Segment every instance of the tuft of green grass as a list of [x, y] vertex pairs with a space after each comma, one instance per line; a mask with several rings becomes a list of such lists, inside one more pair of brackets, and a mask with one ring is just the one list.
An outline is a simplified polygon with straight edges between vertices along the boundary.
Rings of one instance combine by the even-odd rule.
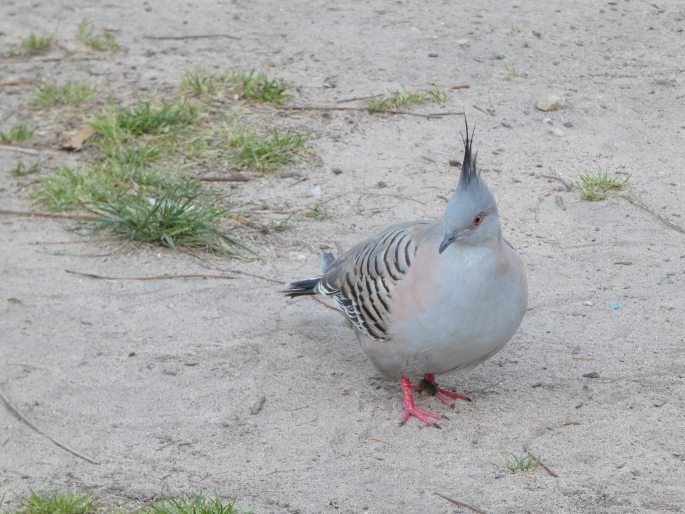
[[96, 92], [95, 87], [90, 84], [84, 82], [70, 81], [63, 84], [45, 84], [34, 90], [34, 98], [35, 102], [43, 106], [66, 105], [77, 105], [92, 98]]
[[228, 145], [235, 151], [228, 157], [242, 167], [251, 168], [263, 173], [274, 171], [283, 165], [294, 160], [296, 151], [307, 141], [306, 135], [287, 130], [269, 129], [267, 136], [259, 136], [253, 129], [245, 128], [234, 122], [228, 133]]
[[510, 473], [527, 472], [534, 472], [539, 468], [540, 464], [539, 460], [531, 455], [530, 453], [527, 453], [521, 457], [511, 454], [511, 459], [507, 459], [503, 468], [506, 471]]
[[15, 514], [95, 514], [98, 508], [98, 504], [90, 495], [65, 492], [59, 492], [53, 495], [42, 495], [33, 491], [26, 497], [22, 498], [19, 509]]
[[205, 68], [199, 67], [185, 74], [181, 80], [181, 87], [183, 90], [191, 92], [198, 96], [210, 96], [218, 91], [223, 82], [222, 78], [214, 74], [209, 73]]
[[208, 498], [203, 495], [199, 495], [192, 498], [164, 498], [159, 501], [152, 504], [145, 509], [145, 514], [239, 514], [235, 506], [235, 500], [228, 502], [224, 502], [220, 497]]
[[443, 91], [437, 88], [433, 88], [426, 90], [412, 90], [404, 88], [393, 92], [388, 97], [380, 99], [374, 98], [369, 101], [367, 108], [368, 114], [381, 114], [391, 110], [395, 110], [404, 108], [408, 108], [429, 103], [444, 103], [447, 98], [447, 94]]
[[79, 23], [77, 31], [77, 38], [81, 43], [94, 50], [101, 51], [114, 50], [118, 48], [118, 44], [114, 35], [110, 31], [104, 30], [97, 34], [92, 23], [84, 19]]
[[213, 252], [227, 256], [234, 255], [235, 248], [246, 249], [218, 227], [217, 223], [227, 217], [227, 210], [216, 206], [216, 193], [202, 190], [197, 183], [191, 180], [186, 180], [164, 190], [154, 197], [131, 193], [92, 204], [87, 208], [98, 217], [94, 221], [94, 234], [106, 231], [118, 236], [135, 241], [159, 244], [166, 246], [175, 251], [181, 247]]
[[270, 79], [263, 73], [252, 70], [233, 70], [229, 75], [227, 80], [232, 90], [241, 96], [253, 101], [269, 103], [281, 104], [287, 101], [290, 97], [286, 86], [281, 82], [275, 79]]
[[612, 190], [620, 190], [628, 183], [629, 177], [621, 179], [617, 177], [610, 178], [606, 172], [600, 169], [595, 172], [588, 173], [580, 176], [578, 181], [574, 184], [574, 188], [580, 193], [582, 199], [588, 201], [600, 201], [606, 199], [608, 192]]
[[328, 218], [328, 210], [325, 204], [321, 202], [318, 202], [313, 206], [306, 212], [306, 216], [314, 219], [318, 221], [322, 221]]
[[53, 35], [37, 35], [32, 33], [23, 40], [18, 50], [11, 51], [9, 55], [15, 57], [40, 54], [48, 50], [53, 42]]
[[28, 166], [20, 159], [15, 166], [10, 172], [12, 176], [19, 177], [26, 176], [26, 175], [38, 173], [40, 170], [40, 163], [36, 162], [29, 166]]
[[113, 162], [106, 162], [94, 167], [82, 165], [75, 168], [64, 167], [54, 173], [39, 178], [39, 184], [29, 190], [29, 194], [35, 202], [51, 211], [81, 210], [94, 203], [109, 202], [129, 192], [133, 189], [143, 193], [167, 189], [172, 186], [173, 182], [169, 177], [154, 171], [142, 169], [132, 169]]
[[504, 64], [505, 72], [504, 76], [504, 80], [512, 80], [521, 76], [514, 66], [506, 64]]
[[13, 125], [8, 131], [4, 132], [0, 132], [0, 142], [4, 144], [10, 144], [16, 142], [23, 141], [27, 140], [31, 138], [35, 132], [35, 130], [28, 127], [27, 123], [23, 122]]
[[167, 133], [175, 129], [186, 127], [196, 120], [199, 114], [198, 108], [183, 97], [174, 101], [162, 101], [160, 107], [155, 107], [147, 100], [139, 103], [131, 109], [123, 108], [116, 109], [115, 111], [102, 113], [96, 117], [92, 125], [97, 132], [105, 136], [113, 136], [118, 129], [133, 135], [150, 134], [160, 134]]

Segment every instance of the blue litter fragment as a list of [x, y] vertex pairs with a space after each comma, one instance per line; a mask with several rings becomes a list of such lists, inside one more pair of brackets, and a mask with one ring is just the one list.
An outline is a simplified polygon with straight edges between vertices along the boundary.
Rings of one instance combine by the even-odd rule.
[[619, 309], [620, 305], [617, 303], [611, 303], [610, 305], [610, 309], [614, 311]]

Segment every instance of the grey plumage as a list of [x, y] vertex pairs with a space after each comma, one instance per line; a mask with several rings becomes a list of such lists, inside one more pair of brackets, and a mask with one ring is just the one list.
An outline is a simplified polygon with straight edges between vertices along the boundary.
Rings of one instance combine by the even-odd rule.
[[466, 126], [464, 157], [458, 186], [448, 202], [442, 220], [433, 222], [422, 221], [399, 223], [358, 244], [336, 259], [329, 253], [321, 258], [323, 274], [320, 278], [293, 282], [284, 292], [289, 298], [312, 293], [331, 297], [359, 332], [367, 336], [361, 345], [378, 369], [389, 377], [401, 378], [405, 397], [405, 420], [410, 413], [427, 422], [431, 418], [424, 412], [418, 414], [406, 392], [411, 374], [429, 376], [472, 367], [493, 355], [510, 339], [522, 320], [527, 305], [527, 281], [525, 267], [511, 246], [502, 238], [498, 211], [494, 197], [478, 173], [472, 138]]

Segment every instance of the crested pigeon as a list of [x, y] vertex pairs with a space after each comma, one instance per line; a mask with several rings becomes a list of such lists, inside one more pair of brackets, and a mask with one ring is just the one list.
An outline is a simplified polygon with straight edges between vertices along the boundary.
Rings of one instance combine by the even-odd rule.
[[[510, 244], [503, 238], [495, 199], [476, 169], [476, 154], [472, 153], [473, 138], [466, 123], [465, 149], [458, 186], [447, 203], [442, 220], [409, 222], [392, 225], [373, 237], [356, 245], [337, 259], [330, 252], [322, 255], [322, 277], [291, 282], [283, 292], [290, 298], [306, 295], [329, 296], [352, 323], [364, 350], [377, 369], [388, 378], [400, 380], [404, 400], [403, 425], [411, 415], [430, 425], [438, 427], [434, 420], [445, 416], [415, 406], [412, 392], [418, 390], [435, 396], [445, 404], [452, 398], [470, 399], [458, 393], [438, 388], [434, 375], [473, 368], [498, 352], [512, 337], [522, 321], [527, 307], [527, 272], [524, 264]], [[419, 383], [412, 387], [412, 379], [421, 378]]]

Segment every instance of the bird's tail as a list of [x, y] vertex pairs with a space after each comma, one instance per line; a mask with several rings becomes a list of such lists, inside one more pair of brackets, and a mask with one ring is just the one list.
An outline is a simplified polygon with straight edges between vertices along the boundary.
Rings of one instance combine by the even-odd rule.
[[288, 284], [286, 289], [281, 291], [288, 297], [291, 298], [308, 295], [317, 295], [316, 288], [320, 280], [320, 276], [319, 278], [313, 278], [296, 281]]
[[[287, 297], [292, 298], [300, 296], [313, 295], [319, 294], [320, 291], [315, 290], [320, 282], [322, 277], [318, 277], [316, 278], [306, 279], [289, 283], [286, 289], [282, 290], [282, 291]], [[321, 255], [320, 262], [323, 273], [325, 274], [336, 259], [333, 253], [325, 252]]]

